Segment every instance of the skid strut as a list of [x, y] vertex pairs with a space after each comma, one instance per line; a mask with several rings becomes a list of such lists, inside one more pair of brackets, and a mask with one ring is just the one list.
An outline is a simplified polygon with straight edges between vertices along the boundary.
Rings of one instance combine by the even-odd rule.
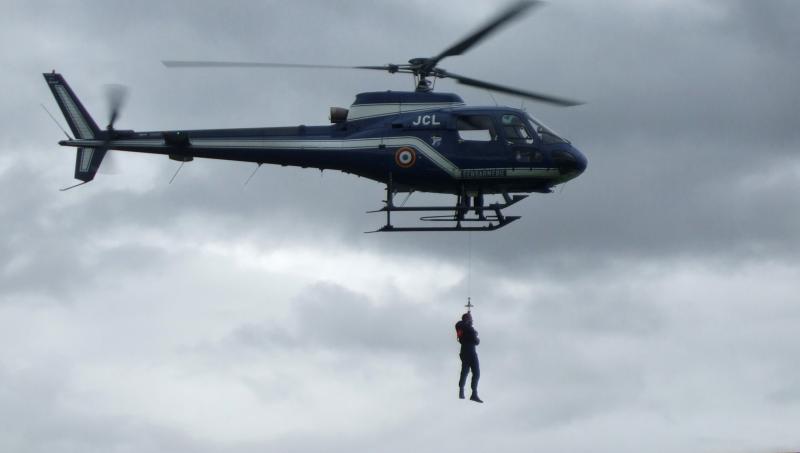
[[[386, 224], [382, 227], [368, 233], [381, 232], [447, 231], [490, 231], [498, 229], [520, 218], [519, 216], [506, 216], [501, 211], [529, 196], [525, 195], [503, 193], [503, 202], [494, 203], [486, 205], [482, 191], [472, 195], [462, 188], [461, 193], [457, 197], [455, 206], [396, 206], [393, 200], [395, 195], [391, 173], [387, 182], [385, 206], [379, 210], [368, 211], [369, 213], [386, 212]], [[420, 226], [402, 227], [392, 225], [391, 212], [448, 212], [449, 214], [421, 216], [420, 220], [426, 222], [448, 222], [455, 225], [443, 226]], [[466, 227], [464, 223], [477, 223]]]

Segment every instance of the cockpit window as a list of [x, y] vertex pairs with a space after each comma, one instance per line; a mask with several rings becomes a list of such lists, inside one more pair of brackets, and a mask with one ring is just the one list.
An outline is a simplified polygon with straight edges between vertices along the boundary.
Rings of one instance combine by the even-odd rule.
[[533, 116], [528, 115], [528, 119], [530, 123], [533, 127], [540, 139], [546, 144], [569, 143], [568, 141], [562, 138], [552, 130], [539, 121], [532, 117]]
[[533, 144], [533, 139], [532, 134], [529, 129], [520, 117], [510, 114], [502, 115], [502, 124], [505, 135], [508, 140], [514, 143], [522, 143]]
[[456, 121], [459, 138], [466, 141], [493, 141], [496, 137], [496, 132], [491, 117], [484, 115], [466, 115], [462, 116], [458, 116]]

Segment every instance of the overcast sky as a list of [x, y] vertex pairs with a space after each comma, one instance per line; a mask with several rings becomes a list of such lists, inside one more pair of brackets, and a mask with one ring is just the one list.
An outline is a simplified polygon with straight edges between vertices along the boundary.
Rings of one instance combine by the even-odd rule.
[[[132, 90], [117, 127], [144, 130], [325, 124], [329, 106], [348, 106], [359, 91], [411, 89], [412, 81], [401, 75], [339, 71], [166, 70], [160, 59], [229, 59], [374, 66], [438, 54], [507, 4], [493, 1], [93, 1], [3, 1], [0, 22], [3, 96], [0, 102], [0, 367], [0, 451], [19, 452], [341, 452], [478, 451], [762, 453], [800, 450], [800, 307], [797, 290], [800, 280], [800, 2], [727, 0], [555, 0], [442, 66], [455, 73], [588, 102], [568, 110], [525, 102], [524, 107], [571, 140], [590, 160], [585, 174], [549, 195], [533, 195], [510, 210], [524, 218], [497, 232], [468, 234], [362, 234], [381, 225], [382, 217], [364, 211], [381, 207], [381, 185], [341, 173], [264, 166], [244, 189], [253, 165], [199, 159], [185, 166], [173, 184], [168, 184], [179, 163], [157, 156], [117, 153], [114, 170], [101, 173], [93, 183], [65, 193], [57, 189], [73, 184], [74, 151], [56, 145], [64, 137], [38, 105], [43, 104], [64, 122], [40, 73], [55, 69], [63, 74], [100, 125], [107, 121], [104, 84], [123, 83]], [[457, 399], [458, 359], [453, 327], [469, 294], [476, 306], [484, 406]], [[442, 80], [436, 90], [458, 92], [469, 104], [494, 105], [488, 93]], [[520, 107], [520, 100], [495, 94], [499, 103]]]

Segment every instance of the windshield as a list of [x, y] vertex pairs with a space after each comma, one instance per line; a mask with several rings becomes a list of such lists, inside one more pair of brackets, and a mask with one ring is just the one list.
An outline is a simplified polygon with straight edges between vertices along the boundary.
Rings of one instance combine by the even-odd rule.
[[533, 128], [545, 144], [569, 143], [568, 141], [562, 138], [552, 130], [536, 119], [529, 114], [528, 113], [528, 118]]
[[529, 130], [535, 130], [535, 128], [529, 128], [518, 115], [508, 114], [502, 116], [502, 124], [507, 140], [513, 143], [523, 143], [532, 144], [534, 140]]

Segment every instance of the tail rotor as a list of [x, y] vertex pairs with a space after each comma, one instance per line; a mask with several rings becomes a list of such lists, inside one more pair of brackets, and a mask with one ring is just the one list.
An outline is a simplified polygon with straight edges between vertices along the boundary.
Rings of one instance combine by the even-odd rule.
[[109, 121], [106, 128], [110, 131], [114, 130], [114, 124], [119, 117], [121, 109], [122, 109], [128, 97], [129, 89], [124, 85], [114, 84], [110, 84], [105, 86], [106, 97], [109, 115]]
[[[118, 84], [109, 84], [105, 86], [105, 93], [109, 120], [106, 129], [107, 134], [106, 138], [106, 142], [115, 138], [115, 132], [114, 125], [120, 116], [120, 113], [124, 106], [128, 98], [129, 90], [127, 86]], [[106, 156], [99, 168], [99, 172], [106, 175], [115, 175], [120, 173], [120, 167], [116, 152], [112, 152], [112, 150], [107, 150]]]

